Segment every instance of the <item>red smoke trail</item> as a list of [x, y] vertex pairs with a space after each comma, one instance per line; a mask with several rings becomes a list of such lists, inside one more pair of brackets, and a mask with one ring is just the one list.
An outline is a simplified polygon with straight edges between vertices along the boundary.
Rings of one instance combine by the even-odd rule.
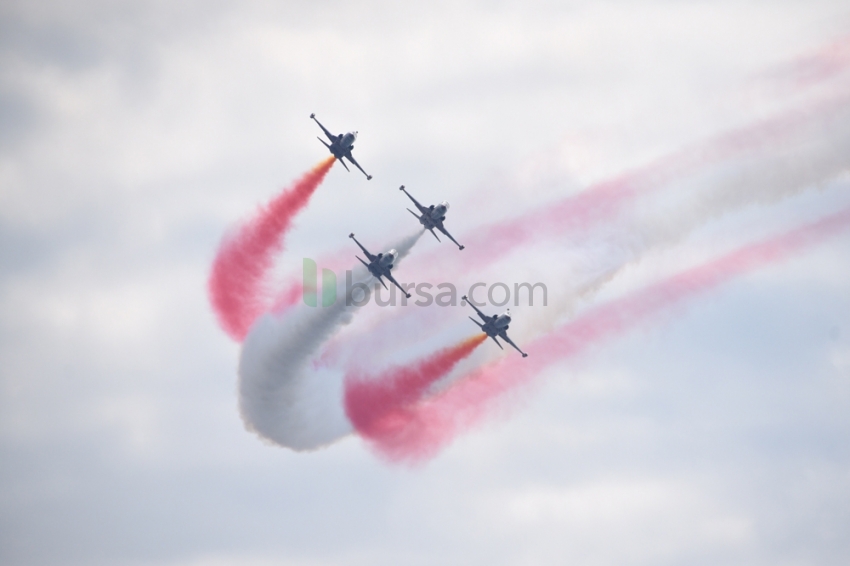
[[722, 257], [663, 280], [636, 292], [598, 307], [527, 346], [529, 357], [507, 356], [496, 362], [473, 371], [440, 394], [406, 406], [403, 411], [395, 411], [392, 420], [382, 421], [385, 428], [380, 435], [371, 437], [378, 452], [393, 461], [419, 462], [432, 457], [458, 434], [486, 416], [494, 403], [504, 393], [529, 382], [535, 375], [556, 362], [575, 356], [587, 348], [628, 331], [648, 318], [693, 295], [710, 290], [736, 276], [785, 258], [790, 254], [850, 227], [850, 208], [778, 237], [742, 248]]
[[451, 371], [459, 361], [465, 358], [487, 338], [487, 334], [479, 334], [456, 345], [439, 351], [432, 355], [409, 366], [392, 368], [377, 378], [366, 379], [352, 374], [346, 377], [344, 402], [346, 413], [357, 431], [365, 438], [382, 447], [407, 444], [404, 434], [406, 427], [398, 425], [406, 422], [410, 406], [419, 401], [432, 385]]
[[272, 266], [273, 256], [283, 247], [283, 237], [290, 228], [295, 215], [303, 209], [335, 161], [332, 155], [321, 162], [289, 188], [259, 210], [253, 219], [248, 221], [234, 233], [223, 240], [213, 264], [208, 284], [209, 299], [223, 329], [236, 341], [243, 340], [254, 321], [267, 310], [269, 300], [263, 294], [264, 278]]

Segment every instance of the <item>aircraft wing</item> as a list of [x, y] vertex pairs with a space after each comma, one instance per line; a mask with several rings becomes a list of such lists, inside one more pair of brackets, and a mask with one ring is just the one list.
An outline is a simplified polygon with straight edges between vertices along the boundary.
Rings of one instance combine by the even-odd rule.
[[527, 357], [528, 354], [524, 353], [507, 335], [507, 331], [503, 330], [499, 332], [499, 337], [500, 337], [522, 354], [523, 357]]
[[439, 221], [436, 225], [437, 229], [440, 231], [459, 247], [460, 250], [463, 250], [465, 246], [459, 244], [445, 228], [442, 221]]
[[360, 242], [355, 239], [353, 232], [348, 236], [359, 246], [370, 262], [374, 262], [378, 257], [369, 252]]
[[354, 165], [366, 176], [367, 180], [371, 180], [372, 176], [366, 173], [356, 160], [353, 157], [350, 150], [349, 149], [345, 155], [345, 157]]
[[404, 290], [402, 286], [398, 283], [392, 275], [389, 270], [386, 270], [386, 271], [383, 275], [395, 285], [397, 286], [409, 299], [411, 295]]
[[338, 139], [338, 137], [332, 134], [316, 119], [314, 114], [311, 114], [311, 118], [316, 122], [323, 131], [327, 137], [332, 141], [330, 142], [336, 142]]
[[464, 300], [475, 310], [478, 315], [485, 323], [490, 321], [491, 317], [488, 316], [483, 313], [470, 301], [466, 295], [461, 298]]
[[406, 191], [404, 186], [403, 184], [400, 188], [412, 201], [420, 212], [420, 213], [425, 214], [429, 209], [423, 206], [411, 195]]
[[381, 276], [378, 276], [377, 278], [378, 280], [385, 289], [389, 290], [387, 286], [384, 282]]

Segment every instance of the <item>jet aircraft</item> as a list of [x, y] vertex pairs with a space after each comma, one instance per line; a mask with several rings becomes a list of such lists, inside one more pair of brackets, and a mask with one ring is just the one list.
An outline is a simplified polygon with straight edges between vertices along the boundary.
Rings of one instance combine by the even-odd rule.
[[471, 317], [468, 317], [485, 333], [495, 341], [499, 347], [503, 349], [497, 338], [500, 337], [516, 349], [525, 358], [528, 354], [524, 352], [507, 336], [507, 332], [511, 319], [509, 308], [504, 314], [490, 316], [483, 314], [465, 295], [461, 298], [469, 303], [483, 321], [483, 325]]
[[319, 137], [319, 141], [323, 143], [336, 158], [345, 167], [347, 171], [350, 171], [348, 167], [343, 160], [343, 157], [347, 159], [361, 171], [366, 176], [367, 180], [371, 180], [372, 176], [366, 173], [353, 157], [351, 152], [353, 149], [358, 132], [356, 131], [344, 134], [334, 135], [329, 131], [315, 118], [315, 113], [309, 116], [317, 123], [324, 133], [329, 139], [331, 143], [329, 144]]
[[437, 205], [430, 205], [428, 208], [422, 205], [406, 191], [403, 184], [400, 188], [413, 202], [421, 214], [421, 216], [416, 214], [408, 208], [407, 210], [418, 219], [421, 224], [434, 235], [439, 242], [441, 240], [437, 237], [434, 228], [440, 231], [458, 246], [459, 250], [463, 250], [465, 246], [459, 244], [444, 227], [443, 223], [447, 212], [449, 208], [449, 203], [444, 201]]
[[391, 270], [399, 254], [395, 249], [391, 249], [385, 253], [380, 253], [376, 255], [371, 254], [354, 236], [354, 232], [349, 235], [362, 250], [370, 262], [368, 263], [356, 255], [355, 257], [364, 264], [372, 275], [378, 279], [385, 289], [389, 289], [381, 277], [385, 277], [398, 287], [407, 298], [411, 297], [392, 276]]

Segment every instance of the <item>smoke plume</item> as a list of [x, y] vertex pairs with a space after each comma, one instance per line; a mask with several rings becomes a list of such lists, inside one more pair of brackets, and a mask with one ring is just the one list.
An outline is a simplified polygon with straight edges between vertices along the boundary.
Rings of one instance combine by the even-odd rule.
[[293, 218], [305, 207], [336, 159], [331, 155], [261, 209], [250, 219], [223, 240], [213, 263], [208, 285], [209, 298], [221, 326], [234, 340], [242, 341], [255, 320], [271, 307], [265, 288], [266, 277], [273, 264], [274, 256], [283, 248], [283, 238], [292, 225]]
[[[240, 358], [238, 387], [240, 412], [246, 427], [267, 441], [296, 450], [315, 449], [350, 433], [351, 427], [343, 411], [342, 372], [314, 363], [322, 345], [340, 328], [349, 323], [359, 309], [347, 295], [344, 285], [340, 280], [337, 296], [342, 298], [329, 307], [308, 307], [302, 304], [288, 308], [283, 316], [268, 312], [253, 325], [244, 342]], [[393, 245], [399, 254], [396, 265], [409, 254], [424, 231], [420, 230]], [[358, 263], [352, 271], [353, 283], [372, 283], [374, 279], [364, 266]]]
[[346, 377], [344, 398], [346, 413], [360, 435], [376, 444], [382, 452], [404, 449], [408, 442], [403, 433], [411, 428], [398, 425], [408, 420], [411, 409], [435, 383], [444, 377], [463, 359], [487, 338], [487, 334], [479, 334], [409, 365], [391, 368], [378, 376], [370, 378], [353, 373]]
[[369, 434], [368, 438], [380, 453], [394, 461], [416, 463], [432, 457], [458, 434], [487, 416], [497, 400], [506, 392], [525, 384], [549, 366], [577, 355], [589, 347], [614, 338], [674, 305], [756, 268], [784, 259], [792, 253], [817, 243], [850, 227], [850, 208], [774, 238], [744, 247], [712, 261], [687, 270], [618, 299], [596, 307], [577, 319], [527, 345], [528, 358], [508, 356], [471, 372], [437, 395], [422, 398], [419, 403], [406, 403], [406, 411], [394, 411], [392, 420], [384, 423], [393, 430], [382, 430], [380, 435]]

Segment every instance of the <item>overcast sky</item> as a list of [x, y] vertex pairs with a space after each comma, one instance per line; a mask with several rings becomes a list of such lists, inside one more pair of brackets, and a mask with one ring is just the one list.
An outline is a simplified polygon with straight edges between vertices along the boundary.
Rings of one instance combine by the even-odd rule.
[[[334, 167], [290, 236], [280, 271], [296, 271], [306, 258], [348, 245], [350, 230], [374, 242], [411, 228], [396, 187], [450, 201], [457, 233], [543, 205], [722, 134], [850, 92], [850, 7], [842, 1], [453, 2], [115, 2], [82, 0], [75, 2], [4, 1], [0, 13], [0, 563], [11, 565], [589, 564], [846, 564], [850, 558], [850, 243], [847, 233], [685, 303], [667, 315], [546, 371], [529, 390], [518, 391], [509, 411], [462, 436], [430, 462], [412, 469], [384, 462], [354, 435], [316, 452], [299, 453], [264, 443], [246, 430], [238, 414], [236, 384], [240, 346], [220, 331], [205, 295], [210, 264], [224, 232], [325, 156], [311, 112], [333, 131], [360, 130], [355, 156], [374, 180]], [[847, 172], [787, 197], [729, 211], [631, 265], [579, 308], [601, 303], [683, 266], [850, 205]], [[645, 207], [655, 210], [725, 177], [725, 169], [684, 181]], [[827, 140], [849, 136], [847, 119], [836, 122]]]

